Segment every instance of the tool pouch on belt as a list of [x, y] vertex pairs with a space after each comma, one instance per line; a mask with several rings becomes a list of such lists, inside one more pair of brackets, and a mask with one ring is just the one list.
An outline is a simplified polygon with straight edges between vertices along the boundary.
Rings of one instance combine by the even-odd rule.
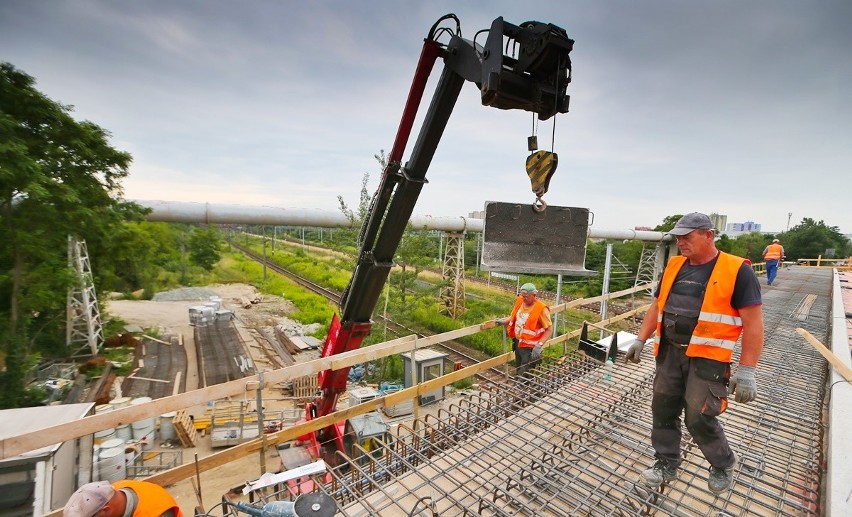
[[701, 378], [708, 381], [722, 383], [727, 387], [731, 372], [730, 364], [705, 358], [695, 357], [692, 361], [696, 374]]

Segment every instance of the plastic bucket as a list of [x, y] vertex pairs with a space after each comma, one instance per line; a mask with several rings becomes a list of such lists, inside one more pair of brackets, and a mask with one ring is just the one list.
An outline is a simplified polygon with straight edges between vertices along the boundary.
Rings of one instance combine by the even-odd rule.
[[160, 416], [160, 438], [164, 441], [177, 439], [176, 431], [174, 427], [174, 419], [176, 415], [176, 412], [170, 412]]
[[124, 447], [125, 457], [125, 461], [127, 465], [132, 465], [137, 457], [141, 452], [141, 448], [139, 444], [135, 443], [127, 443]]
[[99, 453], [99, 460], [98, 471], [100, 475], [100, 479], [111, 482], [122, 480], [126, 478], [126, 471], [125, 452], [123, 447], [121, 448], [114, 448], [103, 450]]

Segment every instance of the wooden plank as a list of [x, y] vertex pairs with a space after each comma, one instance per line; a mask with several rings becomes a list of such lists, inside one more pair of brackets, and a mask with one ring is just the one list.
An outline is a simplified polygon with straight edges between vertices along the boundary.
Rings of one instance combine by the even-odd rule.
[[811, 344], [834, 368], [847, 382], [852, 382], [852, 370], [848, 367], [832, 352], [806, 330], [802, 328], [796, 328], [795, 330]]

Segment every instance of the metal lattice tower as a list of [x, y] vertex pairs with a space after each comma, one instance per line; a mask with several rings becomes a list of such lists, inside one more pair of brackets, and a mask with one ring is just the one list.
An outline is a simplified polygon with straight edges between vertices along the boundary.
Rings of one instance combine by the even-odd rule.
[[[657, 259], [663, 249], [661, 244], [650, 246], [644, 242], [641, 254], [634, 286], [645, 284], [653, 284], [658, 278], [662, 270], [658, 263], [663, 263]], [[647, 291], [649, 295], [653, 294], [650, 287]]]
[[442, 272], [442, 279], [444, 283], [440, 293], [441, 307], [441, 313], [455, 319], [465, 311], [464, 261], [464, 233], [447, 233], [446, 251], [444, 257]]
[[66, 330], [66, 344], [70, 347], [80, 344], [79, 348], [72, 348], [76, 352], [87, 346], [95, 356], [104, 342], [103, 332], [95, 288], [85, 241], [78, 241], [69, 235], [68, 242], [68, 257], [69, 267], [76, 270], [77, 284], [68, 291]]

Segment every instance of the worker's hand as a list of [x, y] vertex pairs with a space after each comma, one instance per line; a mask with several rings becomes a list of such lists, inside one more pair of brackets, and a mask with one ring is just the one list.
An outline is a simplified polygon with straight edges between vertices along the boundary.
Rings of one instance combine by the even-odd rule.
[[629, 361], [633, 362], [638, 364], [641, 360], [641, 354], [643, 349], [645, 345], [645, 341], [640, 339], [636, 338], [631, 343], [629, 348], [626, 353], [625, 358], [625, 363]]
[[747, 403], [757, 399], [757, 390], [754, 367], [739, 365], [736, 371], [732, 376], [729, 383], [728, 392], [735, 395], [734, 400], [737, 402]]
[[541, 359], [543, 350], [543, 344], [539, 341], [534, 347], [531, 354], [531, 360], [533, 361], [537, 361]]
[[508, 323], [509, 319], [510, 318], [498, 318], [494, 320], [496, 325], [505, 325]]

